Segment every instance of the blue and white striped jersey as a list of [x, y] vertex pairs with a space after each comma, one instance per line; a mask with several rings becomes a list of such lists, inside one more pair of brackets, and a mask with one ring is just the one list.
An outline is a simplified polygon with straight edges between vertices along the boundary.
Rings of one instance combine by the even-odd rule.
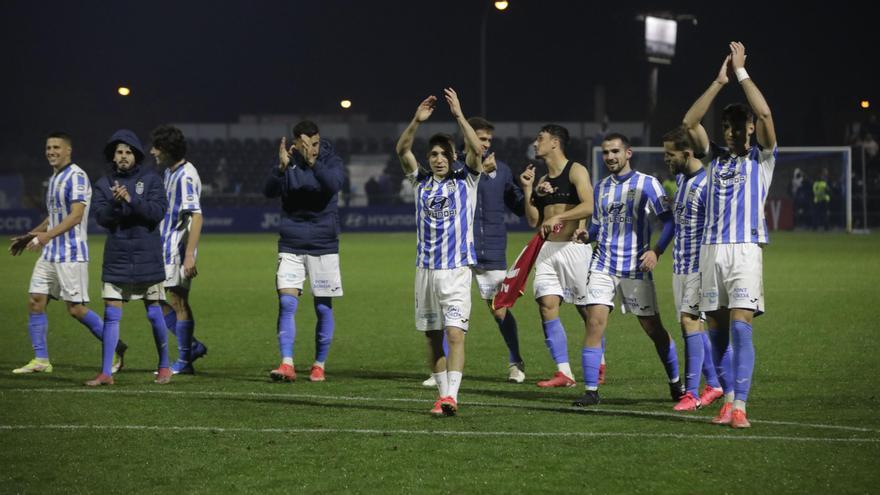
[[624, 176], [610, 175], [599, 182], [594, 191], [594, 211], [591, 222], [598, 228], [597, 241], [591, 265], [591, 270], [624, 278], [639, 279], [652, 279], [650, 271], [646, 273], [639, 270], [639, 257], [650, 248], [651, 227], [650, 212], [659, 215], [670, 210], [669, 200], [661, 184], [655, 177], [634, 171]]
[[676, 176], [677, 188], [674, 204], [675, 235], [673, 246], [673, 274], [687, 274], [699, 272], [699, 259], [700, 249], [703, 239], [706, 215], [707, 185], [707, 174], [705, 169], [701, 168], [697, 172], [691, 175], [680, 174]]
[[766, 150], [758, 146], [753, 146], [746, 156], [734, 156], [726, 149], [711, 143], [703, 163], [708, 163], [708, 173], [709, 177], [707, 215], [704, 244], [763, 243], [769, 243], [764, 207], [771, 181], [777, 155], [777, 148]]
[[473, 233], [473, 224], [478, 185], [480, 174], [475, 174], [463, 165], [439, 182], [430, 175], [413, 174], [408, 176], [414, 187], [417, 231], [417, 267], [433, 269], [450, 269], [477, 264]]
[[50, 262], [88, 262], [87, 230], [89, 210], [91, 199], [91, 186], [87, 175], [77, 164], [72, 163], [62, 169], [54, 173], [50, 179], [46, 196], [46, 202], [48, 214], [48, 229], [50, 230], [59, 224], [67, 216], [71, 214], [73, 204], [78, 202], [86, 204], [81, 222], [66, 232], [56, 237], [43, 247], [42, 260]]
[[201, 181], [197, 171], [191, 162], [187, 161], [174, 170], [166, 169], [164, 175], [164, 181], [169, 207], [160, 226], [163, 242], [163, 257], [166, 265], [172, 265], [181, 264], [189, 232], [192, 213], [201, 213], [200, 203]]

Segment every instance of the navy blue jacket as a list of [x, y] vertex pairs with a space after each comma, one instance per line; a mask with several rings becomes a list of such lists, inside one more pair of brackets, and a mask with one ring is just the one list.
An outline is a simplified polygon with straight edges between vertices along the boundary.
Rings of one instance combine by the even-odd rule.
[[477, 194], [474, 221], [474, 236], [477, 259], [476, 268], [488, 270], [504, 270], [508, 267], [506, 261], [507, 233], [505, 222], [506, 208], [521, 218], [524, 214], [524, 194], [514, 179], [510, 168], [503, 162], [496, 159], [496, 171], [491, 175], [484, 172], [480, 178]]
[[314, 165], [310, 167], [299, 153], [294, 153], [289, 166], [283, 173], [275, 163], [264, 185], [264, 195], [269, 198], [281, 197], [282, 209], [279, 233], [278, 250], [285, 253], [317, 255], [338, 253], [339, 220], [338, 215], [338, 194], [345, 180], [343, 160], [336, 154], [330, 142], [322, 138], [318, 157]]
[[[92, 207], [98, 224], [109, 230], [105, 243], [102, 276], [102, 281], [117, 284], [154, 284], [166, 280], [162, 250], [162, 241], [159, 226], [167, 209], [167, 199], [162, 178], [150, 167], [139, 163], [125, 172], [118, 171], [114, 163], [112, 173], [101, 178], [94, 184]], [[144, 155], [140, 142], [132, 132], [123, 130], [115, 133], [105, 149], [105, 155], [121, 141], [134, 149], [138, 162]], [[116, 182], [125, 186], [131, 198], [131, 202], [115, 201], [110, 187]]]

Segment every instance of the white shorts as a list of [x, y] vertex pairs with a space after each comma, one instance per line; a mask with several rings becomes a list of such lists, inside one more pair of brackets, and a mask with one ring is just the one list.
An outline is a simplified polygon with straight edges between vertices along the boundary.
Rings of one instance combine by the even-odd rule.
[[135, 300], [160, 301], [165, 301], [164, 287], [162, 283], [154, 284], [150, 285], [146, 284], [129, 284], [117, 285], [112, 283], [104, 282], [103, 286], [102, 295], [103, 299], [109, 299], [126, 301]]
[[476, 279], [479, 292], [482, 299], [487, 300], [491, 300], [496, 294], [501, 284], [506, 277], [506, 270], [485, 270], [476, 268], [472, 268], [472, 273]]
[[185, 276], [182, 264], [174, 264], [166, 264], [165, 267], [166, 279], [163, 284], [165, 289], [175, 287], [179, 287], [189, 291], [192, 279]]
[[546, 241], [542, 247], [535, 262], [534, 295], [536, 299], [548, 295], [557, 295], [562, 297], [565, 302], [582, 306], [586, 304], [586, 288], [592, 254], [592, 248], [587, 244], [564, 241]]
[[457, 327], [467, 332], [471, 305], [471, 270], [469, 266], [452, 269], [435, 269], [417, 268], [415, 280], [415, 291], [416, 329], [420, 331], [439, 330], [449, 327]]
[[308, 278], [313, 296], [324, 297], [338, 297], [343, 295], [339, 265], [339, 253], [328, 254], [317, 256], [286, 253], [278, 253], [278, 265], [276, 277], [276, 286], [277, 290], [288, 289], [303, 289], [305, 279]]
[[29, 293], [36, 294], [45, 294], [54, 299], [60, 299], [67, 302], [76, 303], [89, 303], [88, 290], [89, 279], [88, 274], [88, 262], [49, 262], [39, 258], [34, 267], [29, 287]]
[[587, 292], [586, 305], [592, 305], [599, 304], [614, 308], [614, 299], [619, 286], [621, 297], [621, 303], [627, 313], [632, 313], [638, 316], [653, 316], [657, 314], [657, 303], [654, 280], [621, 278], [613, 275], [599, 272], [591, 272], [587, 286]]
[[673, 274], [673, 291], [675, 306], [679, 314], [684, 313], [696, 316], [700, 316], [700, 297], [701, 275], [698, 271], [690, 274]]
[[749, 243], [732, 244], [702, 245], [700, 255], [701, 287], [700, 310], [705, 312], [717, 310], [721, 308], [754, 310], [756, 316], [764, 313], [764, 300], [762, 275], [763, 269], [762, 247], [757, 244]]

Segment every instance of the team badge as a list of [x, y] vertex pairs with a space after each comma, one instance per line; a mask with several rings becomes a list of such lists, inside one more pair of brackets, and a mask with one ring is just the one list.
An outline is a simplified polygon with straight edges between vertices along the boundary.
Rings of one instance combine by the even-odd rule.
[[135, 190], [138, 195], [142, 195], [144, 191], [144, 184], [142, 180], [140, 180], [136, 183]]
[[627, 194], [627, 198], [630, 200], [634, 199], [636, 194], [636, 190], [632, 189], [630, 190], [629, 190]]
[[446, 186], [449, 193], [453, 193], [455, 190], [455, 184], [452, 182], [448, 182]]

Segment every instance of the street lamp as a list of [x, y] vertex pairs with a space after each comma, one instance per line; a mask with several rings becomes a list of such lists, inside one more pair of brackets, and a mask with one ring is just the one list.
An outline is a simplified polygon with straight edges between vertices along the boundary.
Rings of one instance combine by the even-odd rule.
[[[486, 80], [486, 52], [487, 24], [490, 12], [490, 6], [487, 2], [481, 22], [480, 41], [480, 102], [481, 116], [486, 117], [487, 113]], [[509, 2], [504, 0], [493, 1], [494, 8], [499, 11], [505, 11], [509, 6]]]
[[126, 96], [130, 95], [131, 91], [128, 87], [122, 86], [117, 89], [118, 94], [122, 96]]

